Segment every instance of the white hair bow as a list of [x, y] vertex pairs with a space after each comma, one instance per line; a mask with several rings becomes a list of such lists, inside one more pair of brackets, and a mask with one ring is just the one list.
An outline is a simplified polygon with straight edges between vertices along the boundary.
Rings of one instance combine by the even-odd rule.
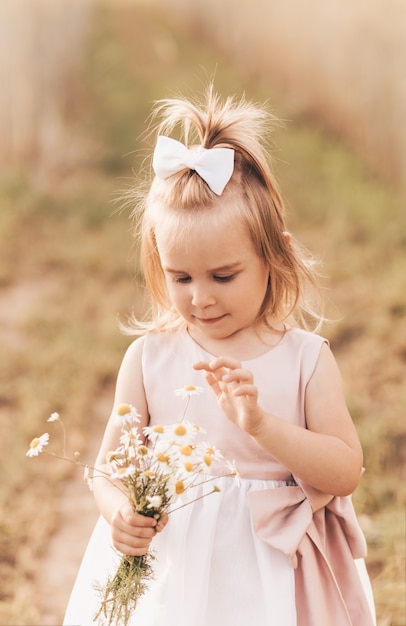
[[159, 178], [164, 179], [187, 168], [196, 171], [199, 175], [209, 186], [212, 191], [217, 195], [221, 195], [233, 172], [234, 166], [234, 150], [230, 148], [217, 148], [207, 149], [200, 147], [189, 149], [182, 143], [172, 138], [165, 136], [159, 136], [157, 142], [153, 157], [153, 168], [156, 174]]

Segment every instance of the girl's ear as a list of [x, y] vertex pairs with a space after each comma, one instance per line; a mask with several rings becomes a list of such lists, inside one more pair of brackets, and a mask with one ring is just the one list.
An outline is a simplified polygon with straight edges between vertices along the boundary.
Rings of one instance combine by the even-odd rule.
[[284, 237], [287, 244], [290, 245], [292, 240], [292, 236], [290, 232], [286, 231], [283, 232], [283, 237]]

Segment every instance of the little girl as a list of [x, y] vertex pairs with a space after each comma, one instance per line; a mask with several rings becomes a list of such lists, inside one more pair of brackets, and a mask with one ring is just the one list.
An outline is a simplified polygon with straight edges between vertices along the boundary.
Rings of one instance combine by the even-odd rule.
[[[136, 326], [138, 337], [129, 347], [118, 375], [114, 406], [131, 402], [141, 415], [141, 426], [173, 423], [179, 415], [179, 400], [173, 391], [188, 384], [205, 389], [188, 407], [188, 420], [200, 426], [226, 459], [234, 460], [242, 478], [219, 477], [220, 492], [195, 501], [159, 521], [134, 513], [125, 496], [107, 481], [94, 481], [94, 493], [101, 515], [82, 563], [65, 617], [65, 625], [91, 626], [100, 601], [92, 585], [115, 567], [113, 547], [126, 555], [140, 555], [154, 549], [154, 577], [130, 620], [133, 626], [311, 626], [372, 626], [375, 622], [371, 589], [364, 562], [365, 542], [355, 516], [350, 495], [357, 487], [362, 471], [362, 449], [344, 399], [340, 375], [327, 341], [306, 329], [311, 321], [322, 323], [316, 308], [317, 283], [311, 262], [285, 227], [283, 202], [268, 164], [262, 141], [269, 120], [266, 111], [246, 101], [229, 98], [223, 104], [210, 88], [203, 107], [184, 100], [165, 100], [156, 106], [158, 136], [153, 158], [154, 179], [142, 205], [141, 255], [146, 284], [153, 304], [151, 321]], [[120, 430], [110, 417], [96, 463], [103, 470], [107, 453], [119, 445]], [[183, 143], [169, 136], [180, 127]]]

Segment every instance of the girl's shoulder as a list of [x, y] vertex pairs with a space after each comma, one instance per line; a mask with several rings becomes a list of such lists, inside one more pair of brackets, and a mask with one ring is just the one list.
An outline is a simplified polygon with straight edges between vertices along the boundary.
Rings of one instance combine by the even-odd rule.
[[281, 343], [285, 353], [285, 357], [290, 360], [300, 362], [302, 370], [313, 372], [319, 358], [322, 350], [324, 346], [329, 346], [328, 340], [322, 336], [312, 332], [300, 328], [292, 327], [287, 330], [283, 340]]
[[145, 343], [145, 336], [141, 336], [133, 340], [129, 345], [126, 350], [121, 364], [120, 371], [121, 373], [125, 370], [131, 370], [140, 366], [142, 362], [144, 345]]
[[127, 348], [126, 352], [126, 356], [130, 358], [134, 358], [141, 357], [147, 335], [142, 335], [132, 340], [132, 341]]
[[304, 329], [297, 327], [287, 327], [284, 337], [286, 337], [288, 342], [298, 345], [311, 345], [320, 346], [325, 343], [328, 344], [328, 340], [324, 337], [314, 332], [308, 331]]
[[143, 360], [157, 359], [162, 360], [169, 357], [182, 355], [184, 357], [191, 352], [191, 348], [188, 342], [188, 335], [185, 328], [181, 327], [173, 329], [153, 330], [147, 333], [143, 338], [142, 350], [143, 352]]

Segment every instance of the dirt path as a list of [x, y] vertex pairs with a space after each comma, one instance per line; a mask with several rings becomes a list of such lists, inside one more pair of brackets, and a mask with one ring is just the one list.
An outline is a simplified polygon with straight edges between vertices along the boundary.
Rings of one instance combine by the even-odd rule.
[[[83, 480], [83, 471], [79, 468], [73, 478], [67, 482], [65, 489], [56, 503], [59, 522], [57, 530], [50, 539], [46, 550], [39, 564], [36, 582], [38, 603], [37, 607], [40, 614], [40, 626], [58, 626], [62, 624], [66, 607], [79, 566], [90, 536], [99, 514], [93, 497]], [[104, 422], [111, 408], [112, 391], [108, 389], [98, 399], [94, 406], [92, 436], [88, 438], [92, 443], [86, 451], [86, 461], [92, 462], [96, 455], [104, 426]]]
[[[64, 491], [55, 503], [56, 512], [59, 522], [55, 533], [50, 537], [47, 547], [36, 568], [38, 573], [34, 582], [36, 606], [40, 619], [36, 622], [42, 626], [61, 626], [66, 606], [82, 556], [98, 514], [93, 497], [83, 481], [83, 472], [79, 469], [66, 484]], [[27, 317], [28, 312], [35, 310], [42, 297], [49, 293], [53, 283], [47, 277], [33, 282], [25, 281], [11, 286], [2, 292], [0, 312], [0, 337], [2, 342], [9, 346], [19, 348], [21, 341], [21, 334], [17, 325]], [[98, 442], [101, 436], [102, 424], [110, 408], [111, 394], [106, 392], [95, 404], [94, 427], [94, 435], [88, 439], [96, 442], [86, 452], [86, 459], [93, 460], [96, 456]]]
[[69, 596], [83, 553], [98, 515], [93, 498], [83, 482], [82, 473], [79, 471], [76, 477], [69, 481], [57, 505], [60, 522], [57, 532], [50, 539], [47, 550], [41, 561], [36, 582], [38, 589], [38, 609], [40, 613], [40, 626], [61, 626], [63, 619], [64, 613]]

